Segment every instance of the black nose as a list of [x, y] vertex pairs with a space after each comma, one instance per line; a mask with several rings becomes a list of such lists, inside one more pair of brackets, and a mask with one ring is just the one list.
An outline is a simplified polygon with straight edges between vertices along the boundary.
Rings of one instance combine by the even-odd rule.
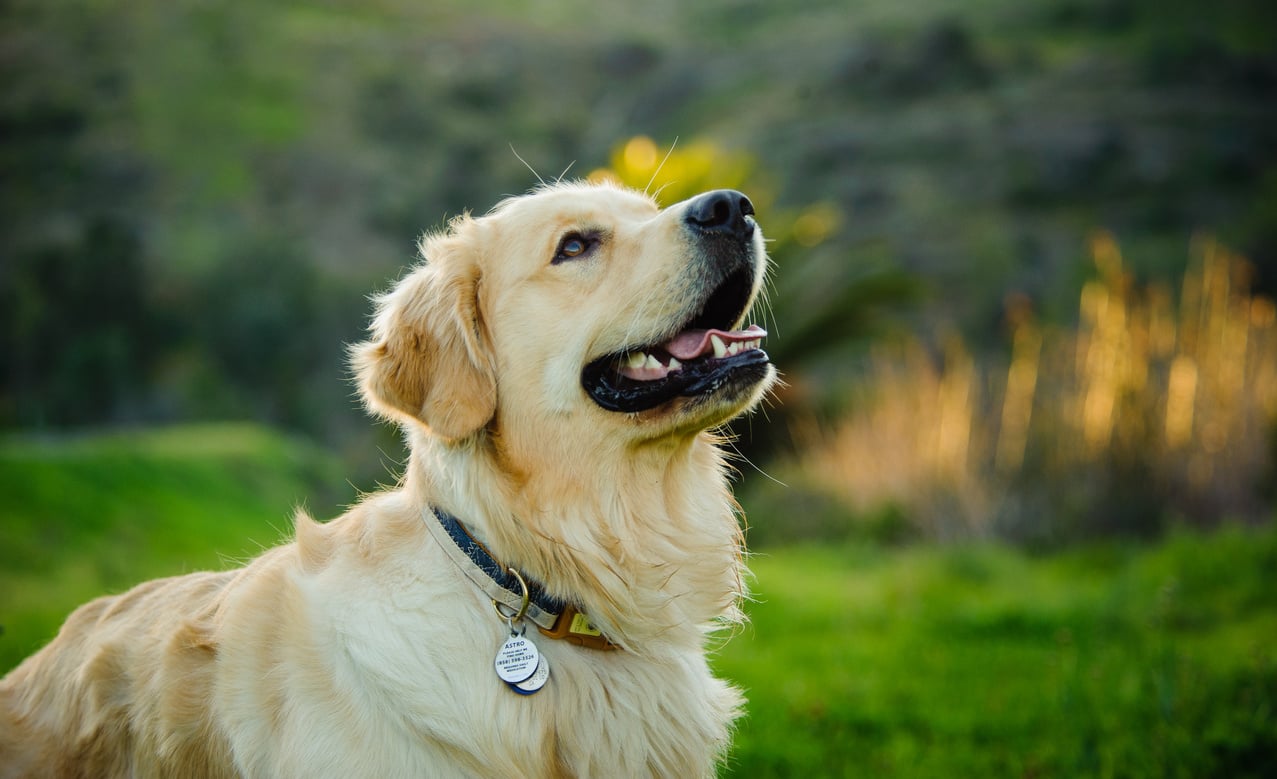
[[724, 189], [707, 192], [692, 199], [688, 204], [684, 217], [686, 224], [703, 233], [732, 236], [742, 239], [748, 239], [753, 233], [756, 224], [750, 217], [755, 213], [753, 205], [745, 195], [737, 191]]

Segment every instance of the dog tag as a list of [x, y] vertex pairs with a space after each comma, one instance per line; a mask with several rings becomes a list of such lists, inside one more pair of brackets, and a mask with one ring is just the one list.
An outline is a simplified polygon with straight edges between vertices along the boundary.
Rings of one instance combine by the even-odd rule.
[[509, 688], [522, 695], [531, 695], [544, 687], [550, 676], [550, 669], [548, 660], [545, 656], [541, 655], [536, 669], [532, 676], [522, 682], [516, 683], [508, 683]]
[[537, 669], [540, 654], [533, 642], [521, 634], [514, 634], [508, 638], [497, 653], [494, 664], [498, 676], [507, 683], [518, 683], [523, 682], [533, 676]]

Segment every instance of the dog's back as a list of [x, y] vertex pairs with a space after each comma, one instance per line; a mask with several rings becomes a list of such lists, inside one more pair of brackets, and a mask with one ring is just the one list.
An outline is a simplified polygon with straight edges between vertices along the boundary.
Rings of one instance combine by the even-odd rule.
[[51, 643], [21, 664], [0, 682], [0, 777], [79, 777], [128, 776], [220, 777], [236, 775], [225, 763], [229, 752], [211, 726], [208, 702], [217, 650], [211, 636], [219, 599], [236, 572], [196, 574], [147, 582], [121, 595], [96, 599], [75, 610]]

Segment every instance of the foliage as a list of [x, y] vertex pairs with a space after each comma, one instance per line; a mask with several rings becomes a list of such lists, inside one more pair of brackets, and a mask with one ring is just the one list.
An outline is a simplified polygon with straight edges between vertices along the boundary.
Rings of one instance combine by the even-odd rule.
[[48, 246], [13, 257], [0, 290], [0, 329], [5, 359], [0, 364], [0, 384], [11, 391], [0, 395], [0, 416], [18, 417], [38, 426], [54, 420], [74, 424], [92, 423], [130, 403], [144, 391], [145, 377], [151, 368], [151, 346], [156, 338], [163, 339], [145, 303], [145, 276], [137, 251], [137, 239], [124, 224], [105, 216], [86, 225], [82, 238], [66, 244]]
[[1263, 3], [1239, 0], [1204, 15], [1184, 0], [1052, 0], [1034, 5], [998, 0], [952, 7], [929, 0], [854, 4], [809, 0], [795, 7], [726, 0], [602, 9], [582, 0], [528, 6], [503, 0], [472, 2], [193, 3], [146, 0], [17, 0], [0, 5], [0, 132], [0, 428], [33, 430], [215, 419], [250, 419], [321, 438], [342, 453], [363, 488], [382, 475], [377, 449], [399, 456], [393, 433], [371, 429], [352, 397], [341, 346], [361, 339], [370, 295], [402, 272], [418, 234], [536, 183], [527, 165], [546, 174], [604, 168], [670, 199], [711, 187], [740, 186], [757, 202], [776, 270], [769, 293], [768, 347], [788, 381], [768, 422], [742, 427], [740, 447], [760, 464], [790, 438], [792, 417], [844, 411], [868, 339], [906, 328], [927, 341], [950, 326], [975, 355], [994, 345], [1010, 299], [1027, 298], [1047, 326], [1069, 321], [1085, 275], [1076, 257], [1088, 231], [1099, 226], [1120, 237], [1130, 269], [1142, 278], [1173, 279], [1184, 267], [1179, 247], [1195, 229], [1217, 234], [1255, 260], [1255, 290], [1275, 291], [1277, 62], [1263, 34], [1271, 13]]
[[1037, 542], [1108, 532], [1148, 533], [1177, 518], [1208, 525], [1232, 518], [1261, 519], [1270, 511], [1270, 485], [1277, 470], [1273, 448], [1277, 419], [1277, 310], [1270, 298], [1250, 294], [1251, 265], [1212, 242], [1200, 241], [1195, 263], [1184, 278], [1177, 306], [1166, 285], [1136, 286], [1110, 236], [1100, 234], [1092, 244], [1099, 276], [1083, 286], [1077, 331], [1044, 327], [1023, 307], [1012, 321], [1012, 350], [1009, 367], [972, 356], [955, 335], [937, 361], [915, 342], [896, 349], [880, 348], [870, 362], [856, 404], [832, 427], [811, 426], [800, 436], [809, 444], [783, 475], [831, 494], [870, 519], [895, 506], [923, 537], [946, 538], [996, 533]]
[[750, 189], [750, 197], [756, 209], [765, 211], [770, 203], [770, 192], [760, 187], [749, 187], [758, 162], [749, 154], [727, 152], [709, 139], [701, 139], [681, 146], [676, 140], [664, 151], [648, 136], [637, 136], [615, 146], [610, 157], [610, 167], [594, 169], [587, 178], [594, 181], [613, 181], [644, 192], [651, 192], [662, 206], [669, 206], [712, 188]]
[[[282, 245], [331, 282], [322, 303], [343, 313], [309, 332], [310, 352], [359, 337], [363, 317], [350, 302], [382, 285], [408, 261], [415, 234], [534, 183], [513, 150], [541, 171], [645, 168], [631, 182], [688, 194], [696, 186], [747, 186], [762, 205], [780, 267], [774, 301], [786, 308], [784, 349], [816, 358], [818, 377], [845, 357], [836, 309], [858, 317], [866, 286], [882, 285], [890, 303], [906, 274], [937, 290], [921, 319], [955, 321], [979, 343], [988, 338], [1007, 289], [1023, 289], [1054, 314], [1075, 290], [1072, 257], [1085, 229], [1098, 225], [1118, 231], [1140, 271], [1174, 272], [1158, 249], [1198, 228], [1214, 229], [1265, 265], [1275, 232], [1261, 195], [1272, 188], [1273, 104], [1262, 99], [1277, 82], [1270, 49], [1255, 44], [1265, 9], [1246, 1], [1201, 20], [1184, 3], [1154, 4], [1139, 0], [1055, 0], [1030, 10], [1007, 0], [950, 10], [922, 0], [891, 6], [810, 0], [800, 9], [739, 9], [733, 0], [604, 13], [578, 0], [530, 9], [508, 2], [288, 4], [22, 0], [4, 5], [3, 41], [8, 85], [0, 100], [3, 248], [0, 290], [44, 303], [56, 292], [63, 308], [85, 309], [101, 301], [78, 291], [19, 286], [8, 273], [58, 252], [75, 264], [96, 262], [86, 243], [95, 223], [111, 222], [134, 241], [122, 266], [140, 272], [132, 318], [104, 309], [141, 347], [97, 350], [101, 369], [139, 382], [94, 401], [62, 365], [0, 384], [0, 425], [23, 427], [208, 416], [221, 402], [185, 390], [192, 364], [210, 366], [200, 381], [229, 383], [214, 399], [261, 390], [257, 379], [221, 376], [198, 333], [176, 346], [165, 334], [191, 302], [227, 292], [205, 286], [238, 258]], [[339, 374], [305, 385], [303, 408], [347, 412]], [[670, 146], [639, 138], [682, 139], [655, 182], [646, 171]], [[240, 407], [235, 413], [297, 426], [298, 420]], [[74, 353], [78, 346], [50, 336], [49, 354]], [[307, 409], [304, 430], [328, 429]], [[292, 317], [291, 300], [279, 301], [281, 318]]]

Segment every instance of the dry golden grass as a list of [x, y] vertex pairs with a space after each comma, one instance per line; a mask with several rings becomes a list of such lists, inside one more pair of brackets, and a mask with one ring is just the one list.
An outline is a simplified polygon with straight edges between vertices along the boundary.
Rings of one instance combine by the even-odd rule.
[[[1044, 508], [1033, 491], [1109, 497], [1124, 490], [1152, 497], [1159, 513], [1210, 523], [1226, 518], [1255, 516], [1263, 510], [1262, 484], [1272, 471], [1273, 426], [1277, 416], [1277, 310], [1272, 301], [1249, 292], [1250, 264], [1209, 240], [1196, 241], [1178, 298], [1164, 285], [1135, 286], [1110, 235], [1098, 233], [1090, 246], [1098, 275], [1082, 289], [1076, 330], [1043, 328], [1024, 306], [1011, 306], [1012, 341], [1009, 358], [998, 364], [973, 358], [959, 339], [950, 337], [939, 360], [915, 342], [877, 351], [850, 413], [831, 427], [806, 429], [799, 437], [807, 444], [788, 470], [805, 483], [832, 494], [862, 515], [893, 505], [928, 537], [986, 535], [1022, 507]], [[1138, 481], [1091, 490], [1096, 479]], [[1089, 511], [1084, 497], [1074, 511]], [[1013, 518], [1021, 526], [1032, 517]]]

